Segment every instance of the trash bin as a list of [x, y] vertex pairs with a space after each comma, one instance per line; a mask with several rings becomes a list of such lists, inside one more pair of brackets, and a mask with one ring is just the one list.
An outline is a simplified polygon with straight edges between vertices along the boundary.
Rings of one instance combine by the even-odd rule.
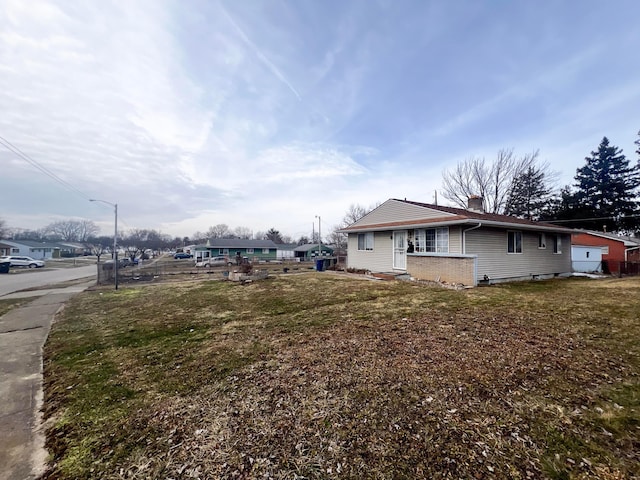
[[0, 273], [9, 273], [11, 263], [9, 262], [0, 262]]
[[316, 260], [316, 270], [319, 271], [323, 271], [324, 269], [324, 261], [323, 259], [320, 259]]

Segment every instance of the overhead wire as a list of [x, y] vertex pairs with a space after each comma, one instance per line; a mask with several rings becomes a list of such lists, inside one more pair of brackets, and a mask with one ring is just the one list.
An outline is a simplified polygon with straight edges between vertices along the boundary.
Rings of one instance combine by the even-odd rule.
[[50, 170], [22, 151], [5, 138], [0, 135], [0, 144], [20, 158], [25, 161], [45, 175], [54, 180], [73, 192], [79, 195], [85, 199], [90, 201], [90, 197], [73, 185], [60, 177]]

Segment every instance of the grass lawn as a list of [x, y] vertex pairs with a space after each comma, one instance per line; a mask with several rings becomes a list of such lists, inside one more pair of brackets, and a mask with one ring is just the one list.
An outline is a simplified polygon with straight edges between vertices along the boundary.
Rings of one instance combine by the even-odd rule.
[[45, 416], [47, 420], [47, 446], [51, 454], [49, 478], [280, 478], [410, 479], [415, 478], [588, 478], [619, 479], [640, 477], [640, 279], [576, 279], [523, 283], [458, 291], [400, 282], [375, 282], [330, 274], [313, 273], [277, 277], [246, 285], [217, 281], [166, 284], [85, 292], [72, 300], [60, 315], [45, 347]]

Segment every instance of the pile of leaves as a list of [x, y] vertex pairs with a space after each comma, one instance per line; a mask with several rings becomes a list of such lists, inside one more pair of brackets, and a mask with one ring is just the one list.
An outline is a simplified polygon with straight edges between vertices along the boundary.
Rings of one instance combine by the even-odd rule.
[[630, 478], [640, 475], [639, 353], [640, 281], [635, 279], [597, 281], [580, 279], [514, 284], [461, 292], [401, 282], [368, 281], [317, 273], [276, 278], [244, 286], [219, 282], [88, 292], [76, 298], [63, 312], [46, 344], [45, 413], [48, 419], [47, 445], [52, 453], [49, 478]]

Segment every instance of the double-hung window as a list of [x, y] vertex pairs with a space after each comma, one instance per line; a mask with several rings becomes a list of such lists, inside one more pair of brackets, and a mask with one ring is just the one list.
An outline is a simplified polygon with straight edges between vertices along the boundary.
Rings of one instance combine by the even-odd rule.
[[546, 237], [545, 233], [539, 233], [538, 236], [538, 248], [541, 249], [546, 249]]
[[369, 232], [365, 233], [359, 234], [357, 239], [358, 243], [358, 251], [372, 251], [374, 243], [374, 236], [373, 232]]
[[508, 253], [522, 253], [522, 232], [518, 231], [508, 231]]
[[557, 254], [561, 254], [562, 252], [561, 236], [559, 235], [554, 235], [553, 238], [553, 253]]
[[415, 244], [414, 251], [421, 253], [433, 252], [442, 253], [448, 253], [449, 249], [449, 231], [447, 226], [443, 228], [425, 229], [416, 230], [414, 235]]

